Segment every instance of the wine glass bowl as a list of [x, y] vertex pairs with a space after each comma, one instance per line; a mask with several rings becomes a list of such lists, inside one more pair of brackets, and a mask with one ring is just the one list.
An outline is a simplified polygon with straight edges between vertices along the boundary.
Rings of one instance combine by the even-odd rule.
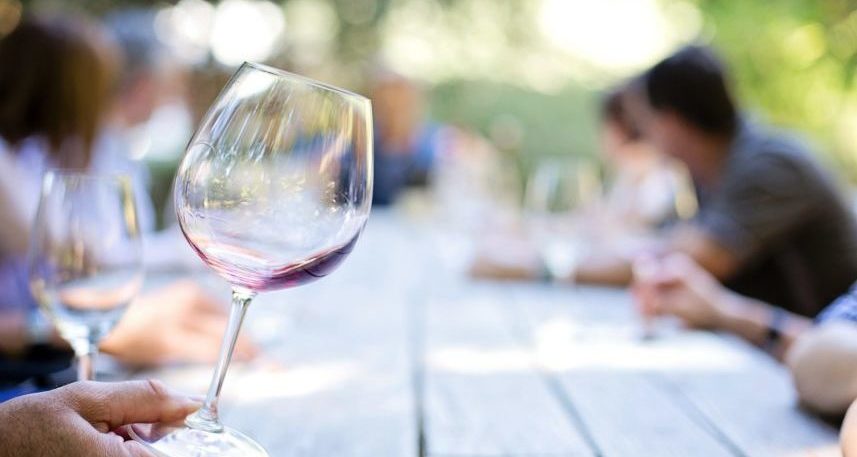
[[177, 173], [174, 195], [178, 221], [185, 238], [206, 264], [233, 286], [233, 301], [219, 359], [203, 408], [187, 418], [184, 425], [134, 425], [130, 434], [158, 455], [171, 457], [266, 456], [264, 449], [248, 437], [221, 424], [218, 415], [219, 396], [238, 333], [249, 303], [258, 292], [294, 287], [329, 275], [351, 252], [369, 215], [372, 190], [372, 130], [371, 107], [369, 99], [313, 80], [259, 64], [246, 63], [240, 67], [209, 110], [191, 140]]
[[175, 189], [176, 208], [181, 228], [191, 246], [214, 270], [232, 284], [253, 291], [263, 291], [295, 286], [325, 276], [349, 253], [368, 216], [371, 191], [371, 121], [367, 100], [359, 96], [265, 66], [247, 63], [225, 89], [197, 132], [179, 169]]

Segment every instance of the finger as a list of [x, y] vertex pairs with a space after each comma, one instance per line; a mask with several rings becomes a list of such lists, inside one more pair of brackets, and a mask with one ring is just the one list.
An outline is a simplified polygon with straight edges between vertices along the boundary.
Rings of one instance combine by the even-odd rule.
[[123, 449], [124, 447], [125, 454], [131, 457], [156, 457], [152, 453], [147, 450], [143, 445], [137, 442], [133, 441], [125, 441], [122, 445]]
[[91, 457], [156, 457], [153, 453], [148, 450], [140, 443], [133, 441], [127, 441], [121, 436], [114, 434], [104, 434], [97, 437], [97, 443], [90, 450], [87, 455]]
[[636, 256], [632, 263], [632, 273], [635, 281], [646, 282], [650, 281], [654, 274], [658, 269], [658, 261], [652, 254], [647, 253]]
[[133, 381], [118, 383], [76, 383], [73, 387], [75, 395], [72, 395], [72, 406], [87, 420], [93, 424], [104, 423], [111, 430], [123, 425], [136, 423], [169, 422], [182, 419], [202, 405], [196, 400], [173, 393], [162, 382], [151, 380], [145, 381]]
[[695, 309], [688, 299], [687, 295], [677, 290], [664, 293], [660, 305], [663, 314], [675, 316], [681, 319], [685, 326], [690, 327], [692, 323], [689, 319], [694, 313]]
[[644, 317], [646, 317], [652, 314], [653, 302], [654, 296], [656, 292], [649, 284], [634, 283], [631, 288], [631, 292], [635, 309], [640, 314]]

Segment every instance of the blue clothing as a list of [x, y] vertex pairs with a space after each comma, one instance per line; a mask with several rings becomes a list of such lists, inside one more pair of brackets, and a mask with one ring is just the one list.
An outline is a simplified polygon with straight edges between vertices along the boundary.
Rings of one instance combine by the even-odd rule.
[[387, 205], [392, 204], [397, 196], [408, 186], [421, 185], [425, 183], [438, 154], [440, 128], [432, 125], [425, 125], [415, 137], [408, 151], [394, 151], [381, 142], [381, 136], [376, 130], [374, 149], [374, 180], [373, 205]]
[[845, 321], [857, 323], [857, 283], [855, 283], [847, 293], [837, 298], [816, 317], [816, 323], [822, 323], [834, 321]]

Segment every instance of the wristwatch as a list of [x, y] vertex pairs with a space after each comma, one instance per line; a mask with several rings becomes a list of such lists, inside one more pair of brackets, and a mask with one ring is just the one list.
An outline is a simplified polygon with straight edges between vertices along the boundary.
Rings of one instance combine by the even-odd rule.
[[771, 353], [776, 350], [782, 338], [783, 325], [787, 316], [786, 312], [782, 309], [773, 307], [771, 316], [768, 325], [767, 324], [768, 329], [764, 346], [764, 348], [767, 352]]
[[30, 345], [47, 345], [52, 341], [54, 329], [53, 325], [37, 310], [34, 310], [28, 313], [25, 327], [27, 340]]

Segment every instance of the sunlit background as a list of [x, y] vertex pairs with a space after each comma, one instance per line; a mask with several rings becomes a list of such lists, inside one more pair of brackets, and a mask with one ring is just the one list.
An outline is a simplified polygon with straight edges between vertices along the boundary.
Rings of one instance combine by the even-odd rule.
[[[154, 8], [158, 37], [194, 70], [195, 118], [207, 106], [230, 72], [244, 60], [263, 61], [364, 93], [372, 75], [384, 70], [411, 77], [428, 89], [431, 120], [469, 128], [484, 135], [503, 153], [507, 166], [521, 177], [538, 157], [569, 154], [591, 156], [595, 154], [599, 92], [647, 67], [685, 42], [712, 43], [728, 61], [744, 106], [754, 116], [801, 131], [819, 146], [818, 150], [850, 180], [857, 180], [857, 91], [854, 84], [857, 61], [857, 3], [852, 0], [726, 1], [686, 0], [358, 0], [245, 0], [154, 2], [119, 0], [91, 0], [74, 2], [24, 1], [23, 10], [79, 9], [97, 16], [125, 7]], [[149, 127], [160, 132], [137, 149], [137, 155], [156, 165], [175, 162], [195, 120], [163, 126], [155, 115]], [[1, 0], [0, 5], [0, 33], [14, 24], [23, 3], [13, 0]]]

